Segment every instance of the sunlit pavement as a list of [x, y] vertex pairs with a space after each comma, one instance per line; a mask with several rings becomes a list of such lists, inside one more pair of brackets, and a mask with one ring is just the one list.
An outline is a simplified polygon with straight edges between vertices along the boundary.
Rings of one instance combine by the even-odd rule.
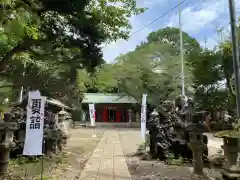
[[221, 146], [223, 145], [223, 139], [221, 138], [213, 137], [215, 136], [211, 133], [205, 133], [203, 134], [207, 135], [208, 139], [208, 145], [209, 155], [211, 155], [215, 154], [219, 152], [219, 150], [222, 150]]
[[91, 157], [87, 163], [81, 175], [80, 179], [83, 180], [131, 180], [131, 178], [124, 156], [120, 142], [119, 138], [118, 131], [114, 130], [107, 130], [104, 134], [95, 150], [94, 151]]

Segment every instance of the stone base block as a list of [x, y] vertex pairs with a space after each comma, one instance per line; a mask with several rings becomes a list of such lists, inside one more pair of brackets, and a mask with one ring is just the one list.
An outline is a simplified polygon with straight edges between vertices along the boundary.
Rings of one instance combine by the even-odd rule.
[[225, 180], [240, 180], [240, 173], [230, 172], [223, 170], [225, 171], [220, 172], [222, 173], [222, 178]]

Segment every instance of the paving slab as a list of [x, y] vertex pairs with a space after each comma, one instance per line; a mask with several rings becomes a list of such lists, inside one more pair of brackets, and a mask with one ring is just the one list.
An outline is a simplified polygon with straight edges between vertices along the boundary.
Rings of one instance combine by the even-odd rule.
[[131, 180], [131, 176], [129, 172], [120, 142], [118, 131], [110, 130], [112, 131], [105, 131], [105, 132], [99, 143], [95, 149], [91, 157], [88, 161], [80, 177], [81, 180]]

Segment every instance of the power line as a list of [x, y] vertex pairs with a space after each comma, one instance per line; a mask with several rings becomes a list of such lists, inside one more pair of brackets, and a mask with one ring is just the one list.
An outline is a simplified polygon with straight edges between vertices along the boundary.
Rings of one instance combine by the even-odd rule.
[[184, 0], [177, 5], [170, 9], [166, 12], [155, 19], [149, 23], [147, 24], [143, 27], [139, 29], [131, 34], [129, 35], [132, 36], [137, 33], [141, 31], [154, 23], [168, 14], [176, 9], [182, 4], [188, 0]]

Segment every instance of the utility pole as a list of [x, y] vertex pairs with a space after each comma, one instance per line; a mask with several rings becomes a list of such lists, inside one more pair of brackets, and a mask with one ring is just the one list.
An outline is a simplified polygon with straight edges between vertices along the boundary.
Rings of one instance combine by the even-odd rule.
[[204, 44], [206, 50], [207, 48], [207, 40], [205, 35], [204, 37]]
[[235, 81], [236, 97], [236, 106], [238, 123], [239, 125], [240, 123], [240, 87], [239, 66], [239, 58], [238, 41], [237, 33], [236, 18], [235, 5], [235, 1], [233, 0], [229, 0], [229, 4], [230, 20], [231, 27], [232, 45], [233, 62], [234, 68]]
[[178, 0], [179, 16], [179, 31], [180, 35], [179, 33], [180, 37], [180, 51], [181, 67], [181, 88], [182, 86], [181, 93], [182, 99], [185, 99], [185, 84], [184, 69], [184, 59], [183, 44], [182, 28], [181, 16], [181, 12], [182, 14], [180, 4], [181, 4], [180, 0]]
[[217, 26], [216, 28], [218, 36], [219, 42], [218, 42], [220, 46], [223, 42], [223, 29], [224, 31], [223, 27]]
[[[23, 92], [24, 88], [22, 84], [19, 96], [19, 103], [21, 103], [23, 99]], [[26, 59], [24, 62], [24, 68], [22, 76], [23, 74], [23, 79], [25, 76], [26, 63]]]

